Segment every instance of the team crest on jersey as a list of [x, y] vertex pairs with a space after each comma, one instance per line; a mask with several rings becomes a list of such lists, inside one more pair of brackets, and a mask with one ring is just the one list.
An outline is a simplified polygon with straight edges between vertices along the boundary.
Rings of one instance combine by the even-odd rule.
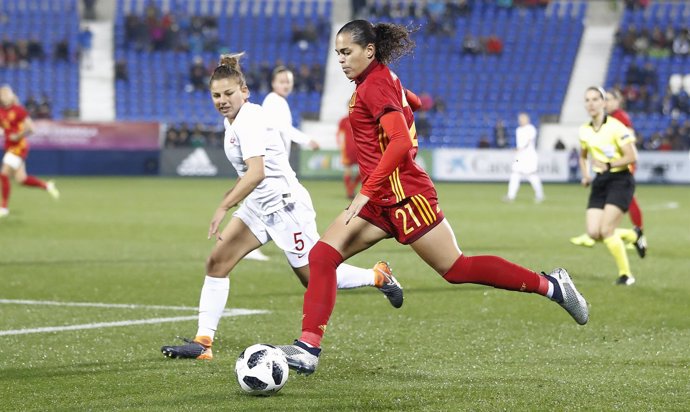
[[354, 109], [356, 102], [357, 93], [356, 91], [352, 94], [348, 107], [349, 113], [351, 113], [355, 110]]

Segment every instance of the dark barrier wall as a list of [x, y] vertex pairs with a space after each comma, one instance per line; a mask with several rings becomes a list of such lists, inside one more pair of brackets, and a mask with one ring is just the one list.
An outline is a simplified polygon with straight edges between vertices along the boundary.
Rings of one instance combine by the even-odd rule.
[[26, 167], [30, 173], [48, 175], [155, 175], [159, 173], [160, 150], [159, 145], [160, 127], [158, 123], [144, 122], [87, 123], [79, 122], [60, 122], [45, 120], [36, 120], [36, 131], [28, 138], [30, 149]]
[[36, 149], [30, 151], [27, 163], [28, 173], [40, 175], [157, 175], [159, 171], [159, 151], [132, 151], [104, 150], [100, 151], [66, 150], [42, 150]]

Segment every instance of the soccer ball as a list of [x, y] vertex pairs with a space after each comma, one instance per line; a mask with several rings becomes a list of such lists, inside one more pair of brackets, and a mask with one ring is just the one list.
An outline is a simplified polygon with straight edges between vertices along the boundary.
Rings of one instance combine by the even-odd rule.
[[272, 345], [264, 344], [255, 344], [245, 349], [239, 356], [236, 362], [235, 369], [237, 380], [242, 390], [252, 395], [269, 396], [279, 391], [285, 384], [288, 378], [289, 370], [287, 361], [282, 351]]

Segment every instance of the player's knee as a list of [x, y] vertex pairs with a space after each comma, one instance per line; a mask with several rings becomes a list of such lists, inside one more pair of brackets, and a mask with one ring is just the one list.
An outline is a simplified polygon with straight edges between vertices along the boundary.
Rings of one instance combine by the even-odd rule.
[[228, 263], [214, 252], [212, 252], [208, 257], [206, 261], [206, 273], [211, 276], [218, 275], [226, 276], [229, 272], [231, 268], [229, 267]]
[[324, 242], [318, 241], [310, 251], [309, 254], [309, 259], [310, 273], [314, 273], [313, 268], [328, 268], [330, 267], [337, 268], [343, 260], [339, 252], [331, 246]]

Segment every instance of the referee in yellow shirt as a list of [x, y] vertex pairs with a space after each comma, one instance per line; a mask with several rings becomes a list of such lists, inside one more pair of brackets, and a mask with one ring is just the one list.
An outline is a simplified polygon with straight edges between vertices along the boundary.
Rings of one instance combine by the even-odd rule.
[[[582, 177], [581, 182], [584, 187], [592, 185], [586, 213], [586, 229], [590, 237], [605, 244], [613, 257], [618, 268], [618, 277], [615, 284], [624, 285], [631, 285], [636, 281], [631, 272], [624, 241], [635, 242], [638, 235], [631, 229], [617, 229], [633, 198], [635, 187], [634, 177], [629, 170], [629, 166], [638, 160], [634, 133], [614, 117], [605, 115], [605, 91], [599, 87], [589, 87], [585, 93], [585, 108], [592, 120], [579, 128], [579, 138], [581, 149], [579, 164]], [[595, 174], [593, 179], [590, 172], [590, 168]]]

